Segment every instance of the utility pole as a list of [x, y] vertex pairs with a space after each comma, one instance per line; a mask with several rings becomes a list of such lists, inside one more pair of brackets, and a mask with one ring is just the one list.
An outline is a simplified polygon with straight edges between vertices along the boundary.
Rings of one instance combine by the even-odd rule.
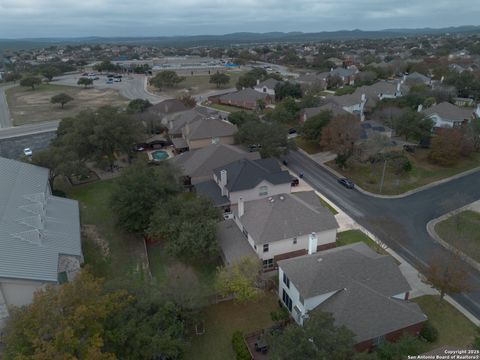
[[387, 161], [385, 158], [384, 163], [381, 179], [380, 183], [380, 187], [379, 192], [382, 193], [382, 190], [384, 182], [385, 175], [386, 169]]

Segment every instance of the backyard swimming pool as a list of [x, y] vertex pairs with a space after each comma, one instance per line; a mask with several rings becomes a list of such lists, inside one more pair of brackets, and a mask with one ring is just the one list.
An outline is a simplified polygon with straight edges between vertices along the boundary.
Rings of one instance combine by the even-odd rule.
[[160, 150], [156, 150], [151, 153], [152, 158], [156, 161], [160, 161], [165, 159], [169, 157], [168, 153], [166, 151]]

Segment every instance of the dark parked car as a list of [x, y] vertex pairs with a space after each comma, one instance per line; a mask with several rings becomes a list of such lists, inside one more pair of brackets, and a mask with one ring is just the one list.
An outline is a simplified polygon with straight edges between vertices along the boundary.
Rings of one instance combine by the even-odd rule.
[[294, 187], [299, 185], [299, 179], [295, 177], [292, 177], [291, 182], [291, 186], [293, 186]]
[[350, 180], [346, 178], [342, 178], [338, 179], [338, 181], [339, 183], [347, 188], [352, 189], [355, 187], [354, 183]]
[[288, 130], [288, 134], [293, 135], [291, 134], [296, 134], [297, 132], [295, 128], [291, 128]]

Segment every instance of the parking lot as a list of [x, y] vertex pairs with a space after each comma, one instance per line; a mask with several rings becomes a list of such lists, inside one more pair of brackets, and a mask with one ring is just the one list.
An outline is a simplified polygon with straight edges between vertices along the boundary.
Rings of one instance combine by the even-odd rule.
[[0, 139], [0, 157], [3, 157], [13, 159], [19, 159], [24, 155], [22, 151], [26, 148], [30, 148], [34, 152], [47, 148], [50, 142], [56, 135], [56, 131], [51, 132], [44, 132], [36, 134], [25, 135], [17, 137], [8, 138]]

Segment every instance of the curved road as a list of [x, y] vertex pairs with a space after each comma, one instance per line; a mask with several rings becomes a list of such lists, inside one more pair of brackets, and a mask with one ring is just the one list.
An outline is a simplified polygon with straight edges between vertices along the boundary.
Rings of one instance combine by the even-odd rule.
[[[383, 199], [367, 195], [356, 190], [347, 189], [339, 184], [336, 177], [307, 156], [296, 151], [291, 151], [286, 157], [290, 169], [296, 173], [303, 172], [305, 181], [332, 201], [355, 220], [375, 235], [411, 264], [420, 270], [425, 268], [434, 254], [447, 257], [449, 253], [428, 234], [426, 227], [427, 222], [448, 212], [480, 199], [480, 171], [447, 182], [402, 198], [394, 199]], [[453, 298], [478, 318], [480, 318], [480, 273], [473, 268], [468, 266], [469, 278], [472, 288], [471, 292], [453, 295]]]

